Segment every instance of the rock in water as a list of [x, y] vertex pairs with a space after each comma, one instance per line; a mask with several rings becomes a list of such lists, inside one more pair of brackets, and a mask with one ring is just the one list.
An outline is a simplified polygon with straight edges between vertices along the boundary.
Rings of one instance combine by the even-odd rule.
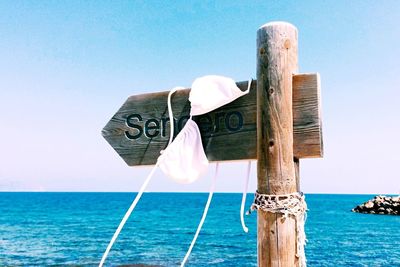
[[365, 213], [376, 214], [400, 215], [400, 196], [394, 197], [378, 195], [378, 196], [373, 197], [375, 198], [364, 203], [359, 205], [352, 209], [353, 212]]

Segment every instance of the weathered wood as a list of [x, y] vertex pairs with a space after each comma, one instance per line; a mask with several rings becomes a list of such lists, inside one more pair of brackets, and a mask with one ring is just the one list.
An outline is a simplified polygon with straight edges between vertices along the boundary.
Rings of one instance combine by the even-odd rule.
[[[127, 100], [102, 131], [103, 136], [124, 160], [129, 166], [155, 164], [160, 151], [167, 145], [169, 137], [169, 121], [166, 102], [169, 91], [154, 93], [130, 96]], [[257, 82], [253, 80], [250, 93], [223, 107], [206, 115], [195, 118], [199, 123], [205, 150], [209, 161], [217, 161], [251, 159], [256, 159], [256, 141], [257, 91], [256, 92]], [[322, 136], [319, 109], [319, 91], [316, 74], [300, 74], [293, 77], [294, 146], [295, 155], [300, 158], [317, 157], [322, 156]], [[188, 99], [189, 89], [176, 92], [172, 98], [172, 105], [174, 116], [177, 120], [177, 128], [181, 128], [189, 114], [190, 106]], [[140, 138], [135, 139], [127, 139], [126, 132], [137, 136], [138, 130], [127, 125], [128, 121], [145, 128], [145, 123], [148, 122], [147, 136], [144, 128]], [[248, 82], [238, 82], [238, 86], [243, 90], [247, 89]], [[243, 125], [239, 128], [239, 116], [241, 116]], [[141, 123], [138, 117], [128, 117], [136, 114], [141, 116]], [[230, 127], [225, 127], [228, 120]]]
[[[259, 29], [257, 33], [257, 138], [257, 167], [258, 189], [259, 193], [279, 195], [296, 192], [297, 187], [293, 148], [293, 115], [292, 108], [293, 104], [292, 97], [293, 74], [297, 72], [297, 29], [289, 23], [275, 22], [266, 24]], [[298, 266], [298, 260], [296, 256], [296, 223], [295, 218], [291, 216], [282, 221], [282, 214], [270, 213], [258, 210], [258, 266]]]
[[293, 123], [294, 155], [298, 158], [302, 158], [323, 157], [322, 123], [321, 109], [320, 76], [318, 73], [310, 73], [308, 74], [298, 74], [293, 76]]

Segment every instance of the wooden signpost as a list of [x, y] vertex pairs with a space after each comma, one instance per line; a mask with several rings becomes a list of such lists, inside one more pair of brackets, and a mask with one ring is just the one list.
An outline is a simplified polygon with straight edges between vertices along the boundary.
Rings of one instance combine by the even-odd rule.
[[[257, 35], [257, 81], [252, 82], [250, 93], [212, 112], [194, 118], [200, 129], [205, 152], [209, 161], [257, 160], [258, 192], [277, 195], [293, 193], [300, 190], [299, 179], [299, 158], [323, 157], [323, 150], [320, 95], [320, 74], [298, 74], [297, 57], [297, 30], [293, 25], [283, 22], [267, 23], [259, 29]], [[168, 91], [130, 96], [102, 130], [102, 135], [129, 166], [155, 164], [160, 153], [167, 145], [169, 138], [169, 129], [171, 121], [168, 116], [167, 105]], [[258, 266], [299, 266], [296, 255], [296, 221], [293, 216], [281, 221], [282, 215], [258, 210]], [[190, 104], [188, 100], [189, 89], [177, 91], [172, 98], [175, 133], [180, 131], [189, 117]], [[237, 82], [238, 87], [243, 90], [247, 89], [248, 82]]]

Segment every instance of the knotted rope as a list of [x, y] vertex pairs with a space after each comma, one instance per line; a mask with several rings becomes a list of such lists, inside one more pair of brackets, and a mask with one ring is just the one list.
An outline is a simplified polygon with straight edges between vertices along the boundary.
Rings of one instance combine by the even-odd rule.
[[305, 197], [302, 192], [296, 192], [291, 194], [279, 195], [274, 195], [262, 194], [257, 191], [255, 194], [254, 202], [251, 206], [248, 214], [255, 210], [261, 210], [266, 212], [283, 214], [282, 220], [284, 220], [290, 216], [295, 216], [296, 222], [297, 248], [296, 255], [299, 259], [301, 267], [306, 267], [306, 260], [304, 248], [307, 240], [305, 235], [304, 226], [306, 218], [306, 214], [307, 206], [305, 201]]

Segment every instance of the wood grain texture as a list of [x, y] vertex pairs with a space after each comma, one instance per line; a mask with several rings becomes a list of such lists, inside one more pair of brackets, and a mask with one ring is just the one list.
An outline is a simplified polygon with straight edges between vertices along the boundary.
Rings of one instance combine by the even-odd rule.
[[[253, 159], [257, 158], [256, 144], [257, 90], [257, 81], [253, 81], [251, 86], [250, 93], [219, 109], [205, 116], [196, 117], [202, 134], [203, 144], [209, 161], [219, 161]], [[159, 135], [152, 137], [146, 137], [144, 133], [138, 139], [132, 140], [127, 139], [125, 135], [126, 130], [134, 135], [136, 130], [129, 128], [126, 122], [128, 117], [133, 114], [140, 114], [142, 118], [142, 125], [147, 121], [154, 118], [161, 123], [168, 117], [167, 104], [168, 91], [130, 96], [101, 132], [104, 137], [129, 166], [144, 165], [150, 165], [155, 163], [160, 151], [166, 147], [169, 137], [169, 122], [160, 131]], [[319, 90], [316, 74], [300, 74], [293, 77], [293, 102], [294, 154], [299, 158], [318, 157], [322, 155], [322, 143], [321, 120], [319, 110]], [[175, 119], [189, 116], [190, 104], [188, 100], [189, 89], [176, 92], [172, 98], [172, 106]], [[229, 131], [225, 124], [226, 115], [233, 112], [240, 112], [243, 116], [243, 127], [236, 131]], [[247, 89], [248, 82], [237, 82], [238, 86], [243, 90]], [[237, 122], [237, 117], [233, 114], [229, 120], [234, 127]], [[212, 119], [213, 125], [207, 125], [207, 117]], [[209, 127], [216, 127], [215, 131], [209, 131]], [[154, 133], [154, 129], [149, 132]]]
[[[258, 192], [266, 194], [280, 195], [296, 192], [297, 188], [296, 173], [294, 161], [293, 136], [293, 97], [292, 93], [293, 81], [293, 74], [297, 72], [297, 29], [290, 23], [276, 22], [264, 25], [257, 32], [257, 142], [257, 168]], [[296, 256], [296, 222], [293, 216], [283, 219], [283, 215], [258, 210], [258, 266], [298, 266], [298, 260]]]
[[298, 74], [293, 76], [293, 121], [294, 155], [298, 158], [304, 158], [323, 157], [322, 121], [321, 110], [321, 99], [320, 76], [318, 73], [309, 73], [307, 74]]

